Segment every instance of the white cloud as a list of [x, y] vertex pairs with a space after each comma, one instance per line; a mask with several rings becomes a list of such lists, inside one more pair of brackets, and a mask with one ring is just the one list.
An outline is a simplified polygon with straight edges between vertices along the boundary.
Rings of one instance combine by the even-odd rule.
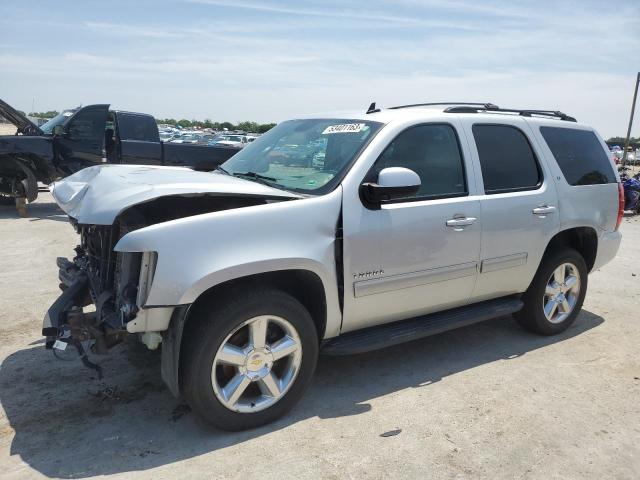
[[[112, 101], [122, 108], [147, 111], [158, 115], [238, 120], [280, 120], [299, 113], [366, 106], [372, 99], [386, 105], [439, 100], [491, 101], [506, 106], [561, 109], [597, 126], [605, 136], [622, 133], [627, 118], [634, 73], [628, 59], [634, 59], [640, 47], [640, 29], [628, 27], [640, 10], [629, 4], [608, 10], [580, 7], [572, 3], [544, 3], [533, 6], [523, 3], [428, 0], [397, 0], [392, 8], [381, 2], [302, 1], [290, 5], [223, 0], [199, 0], [180, 4], [183, 15], [169, 21], [156, 16], [152, 22], [135, 14], [126, 19], [81, 17], [70, 32], [68, 22], [44, 24], [40, 18], [0, 19], [0, 28], [6, 31], [14, 26], [48, 28], [47, 38], [65, 37], [69, 40], [47, 51], [46, 44], [30, 48], [19, 44], [2, 50], [0, 88], [5, 99], [24, 109], [36, 94], [42, 110], [83, 103]], [[60, 51], [60, 45], [73, 45], [66, 53]], [[461, 28], [436, 28], [451, 23]], [[624, 16], [613, 21], [614, 12]]]
[[463, 21], [441, 21], [413, 16], [403, 16], [384, 13], [376, 13], [369, 8], [356, 10], [348, 9], [343, 7], [331, 9], [325, 5], [321, 5], [317, 8], [284, 7], [274, 4], [243, 2], [238, 2], [230, 0], [184, 0], [190, 3], [196, 3], [229, 8], [251, 10], [261, 12], [274, 13], [307, 17], [316, 17], [340, 19], [348, 19], [352, 21], [363, 22], [375, 21], [426, 27], [447, 28], [457, 30], [474, 30], [487, 28], [483, 26]]

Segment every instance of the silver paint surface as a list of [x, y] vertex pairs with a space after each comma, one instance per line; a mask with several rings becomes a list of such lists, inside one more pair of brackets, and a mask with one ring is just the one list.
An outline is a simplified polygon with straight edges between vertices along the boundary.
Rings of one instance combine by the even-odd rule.
[[116, 251], [136, 252], [155, 251], [158, 255], [154, 279], [146, 302], [146, 306], [166, 306], [192, 303], [204, 292], [210, 288], [229, 280], [261, 273], [284, 270], [305, 270], [315, 273], [323, 283], [327, 302], [327, 336], [335, 336], [339, 331], [341, 320], [338, 297], [334, 250], [336, 227], [340, 211], [342, 188], [323, 196], [222, 211], [188, 217], [154, 225], [128, 233], [115, 246]]
[[297, 198], [298, 195], [257, 183], [213, 172], [200, 172], [181, 167], [143, 166], [137, 165], [100, 165], [84, 169], [51, 185], [50, 189], [58, 205], [71, 217], [83, 224], [110, 225], [121, 211], [131, 206], [164, 196], [210, 194]]

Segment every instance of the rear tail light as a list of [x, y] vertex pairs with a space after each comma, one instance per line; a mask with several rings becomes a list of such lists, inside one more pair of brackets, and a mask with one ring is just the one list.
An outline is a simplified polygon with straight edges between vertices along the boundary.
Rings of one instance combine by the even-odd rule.
[[618, 198], [619, 202], [618, 205], [618, 209], [617, 220], [615, 230], [617, 231], [622, 221], [624, 213], [625, 198], [624, 197], [624, 189], [621, 183], [618, 183]]

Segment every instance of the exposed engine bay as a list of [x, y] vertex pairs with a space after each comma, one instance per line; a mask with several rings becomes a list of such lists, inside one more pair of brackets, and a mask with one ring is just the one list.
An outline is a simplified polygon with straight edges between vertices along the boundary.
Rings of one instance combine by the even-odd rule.
[[[75, 255], [71, 260], [61, 257], [57, 259], [61, 294], [48, 311], [43, 324], [43, 334], [46, 338], [46, 347], [63, 350], [70, 346], [75, 348], [84, 364], [100, 372], [100, 367], [89, 360], [85, 349], [89, 344], [91, 353], [104, 354], [128, 335], [127, 325], [144, 312], [148, 293], [152, 283], [157, 259], [157, 252], [138, 252], [134, 253], [116, 252], [114, 248], [117, 242], [128, 233], [151, 225], [191, 216], [225, 210], [264, 204], [273, 200], [257, 197], [197, 195], [172, 195], [133, 206], [118, 215], [113, 225], [85, 225], [70, 217], [70, 222], [80, 236], [80, 242], [75, 248]], [[154, 333], [157, 340], [152, 348], [156, 348], [161, 339], [160, 333]]]

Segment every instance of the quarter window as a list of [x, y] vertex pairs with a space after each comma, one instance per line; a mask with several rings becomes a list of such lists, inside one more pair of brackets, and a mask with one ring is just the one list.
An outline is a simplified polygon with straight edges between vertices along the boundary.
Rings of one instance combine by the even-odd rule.
[[612, 183], [617, 181], [610, 161], [600, 142], [592, 131], [569, 128], [549, 127], [540, 127], [541, 134], [549, 147], [561, 170], [567, 182], [572, 186]]
[[375, 164], [371, 175], [373, 182], [382, 169], [389, 167], [402, 167], [410, 169], [419, 175], [421, 182], [420, 190], [408, 199], [415, 199], [460, 196], [467, 194], [462, 155], [460, 149], [456, 133], [452, 126], [443, 124], [433, 124], [416, 126], [408, 129], [399, 134], [384, 151]]
[[480, 161], [484, 185], [485, 194], [492, 194], [533, 189], [540, 185], [542, 177], [533, 151], [524, 133], [517, 128], [506, 125], [489, 125], [475, 124], [472, 129]]

